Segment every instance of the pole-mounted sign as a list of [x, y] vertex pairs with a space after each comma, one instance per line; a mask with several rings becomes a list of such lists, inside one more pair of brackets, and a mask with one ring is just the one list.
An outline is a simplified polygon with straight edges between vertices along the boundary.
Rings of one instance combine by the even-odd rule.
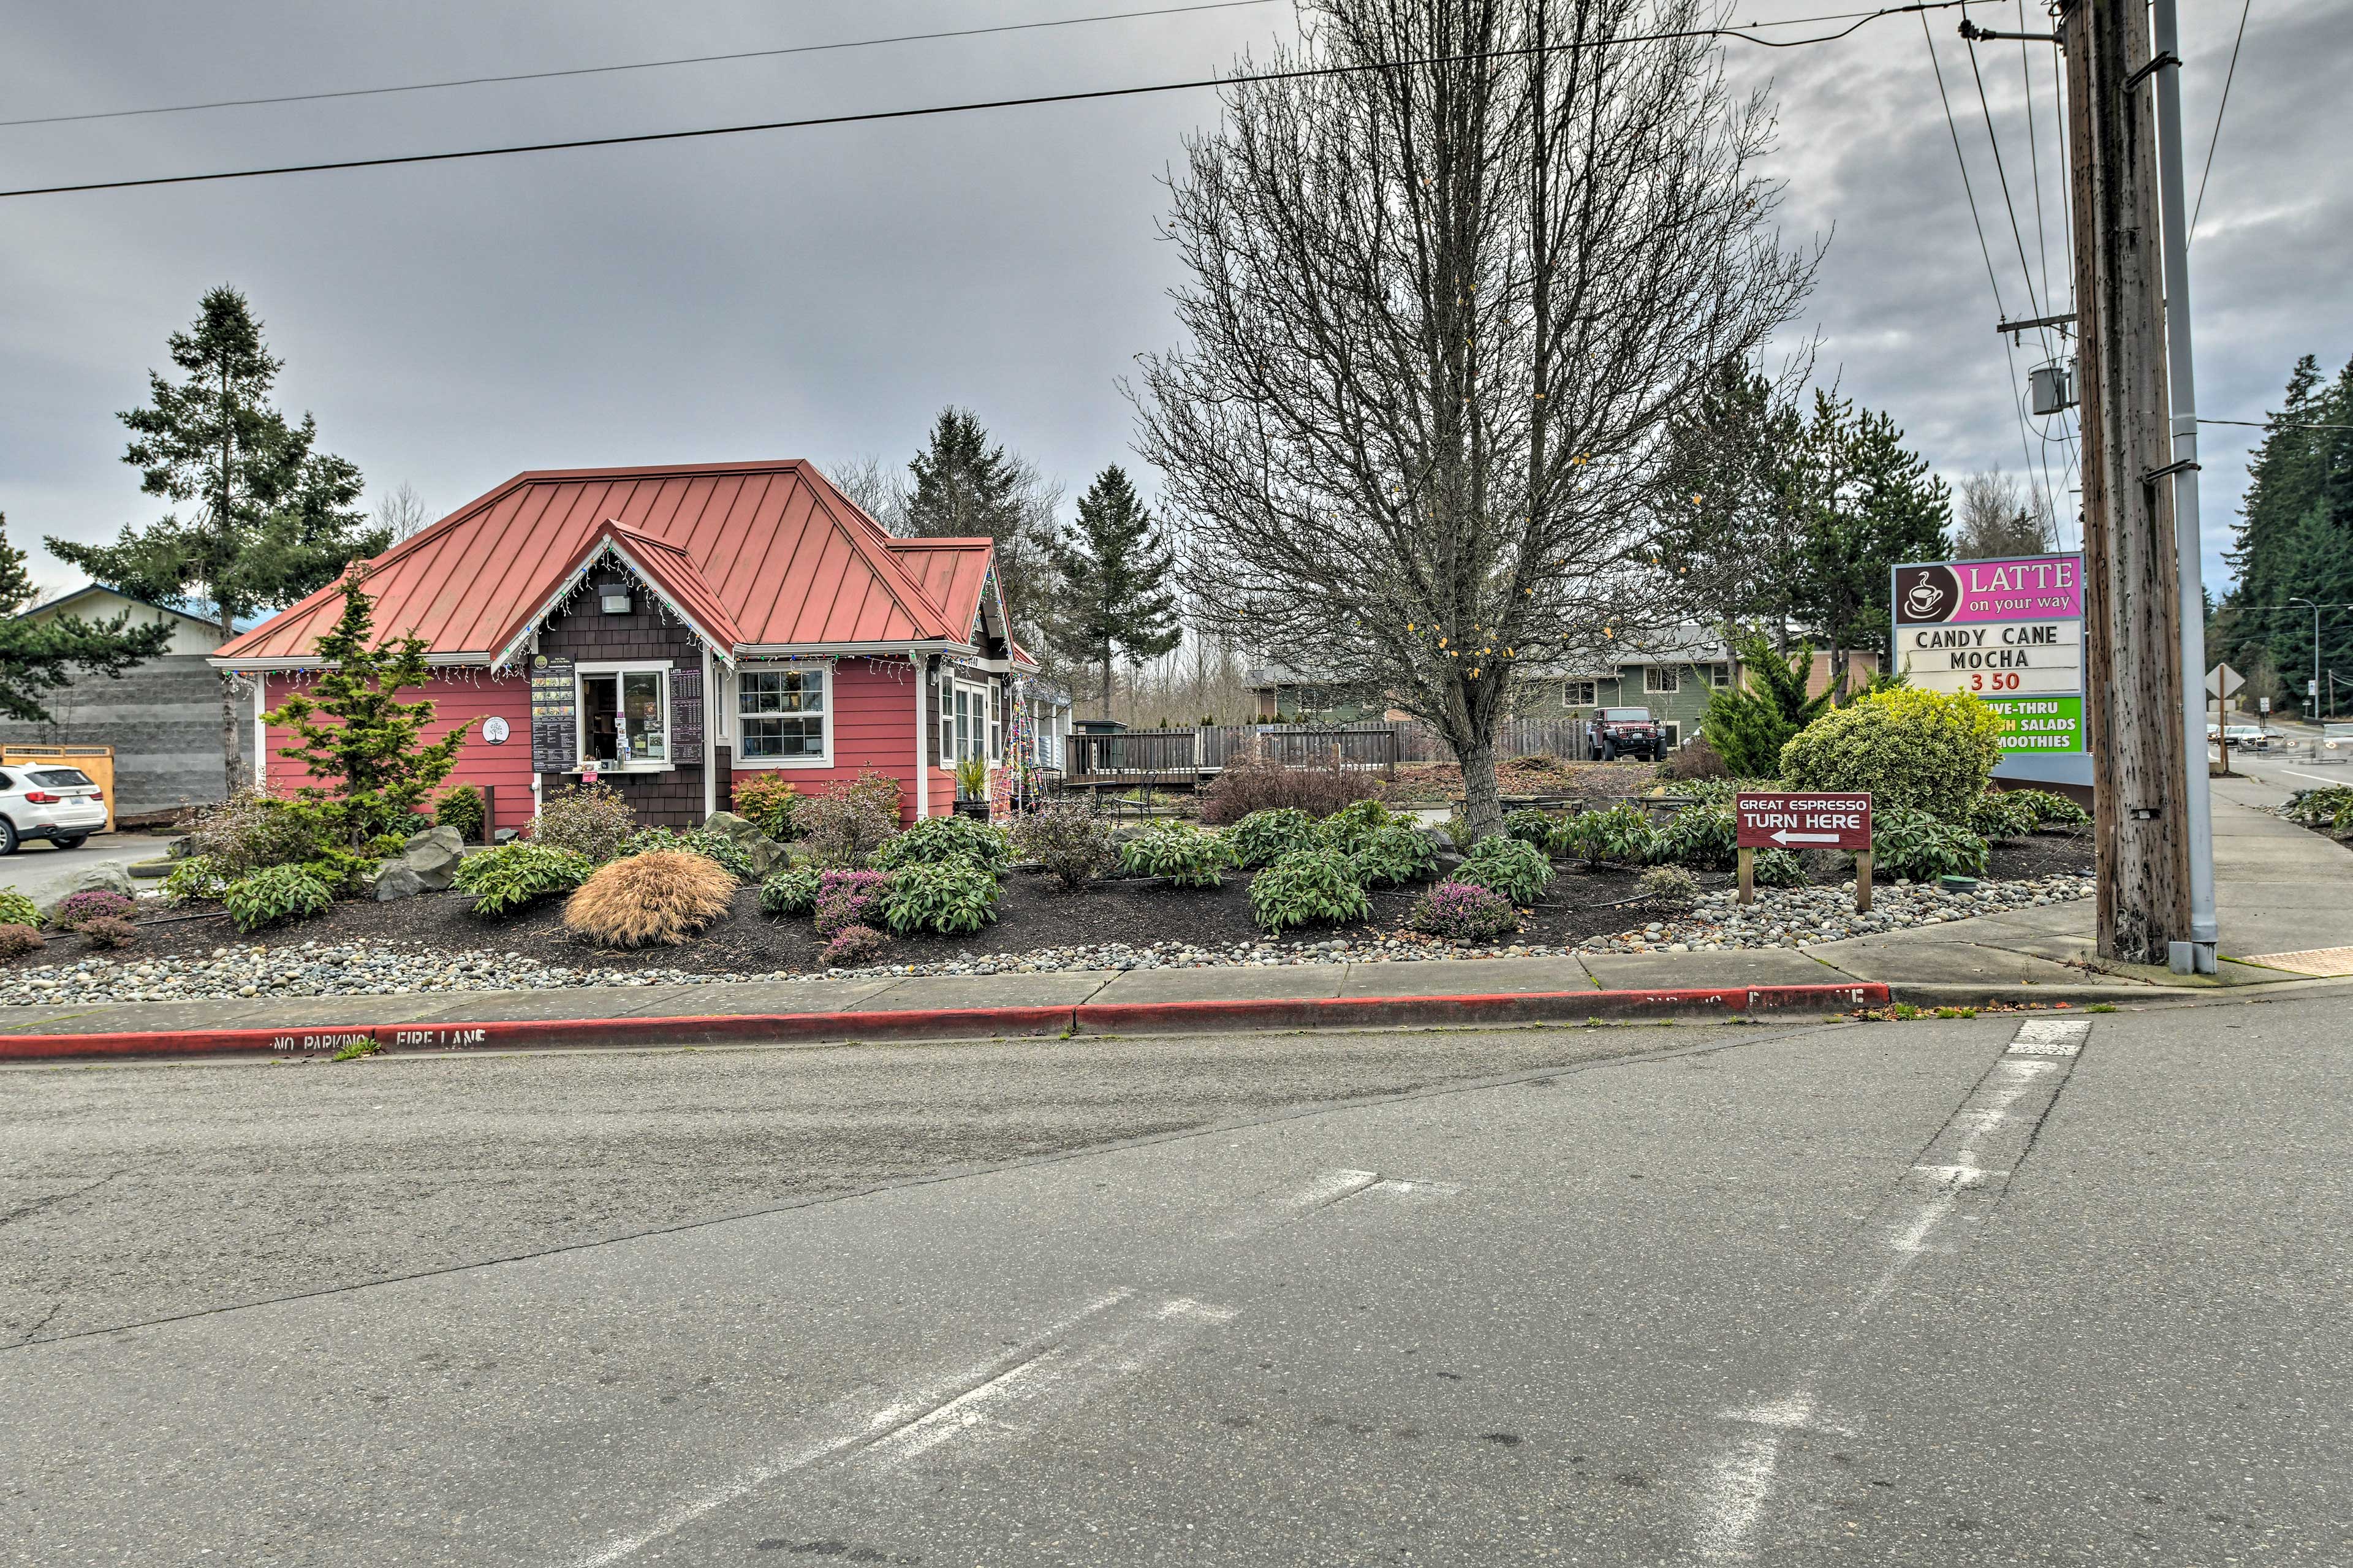
[[2045, 556], [1901, 564], [1892, 573], [1893, 668], [1916, 688], [1978, 696], [1998, 715], [2001, 760], [1995, 776], [2089, 785], [2084, 725], [2085, 658], [2083, 558], [2075, 553]]
[[1754, 855], [1759, 848], [1801, 849], [1824, 847], [1855, 852], [1857, 910], [1869, 911], [1872, 868], [1872, 796], [1867, 793], [1743, 792], [1735, 796], [1736, 839], [1741, 903], [1754, 902]]

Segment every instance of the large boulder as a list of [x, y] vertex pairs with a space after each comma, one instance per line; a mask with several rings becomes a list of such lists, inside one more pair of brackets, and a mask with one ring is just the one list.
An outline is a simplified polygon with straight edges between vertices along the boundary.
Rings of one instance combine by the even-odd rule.
[[375, 897], [379, 901], [391, 901], [417, 896], [428, 890], [424, 879], [402, 860], [387, 860], [381, 863], [373, 880]]
[[726, 811], [715, 811], [707, 817], [703, 826], [706, 830], [719, 830], [739, 843], [748, 844], [753, 840], [765, 837], [757, 825], [736, 814]]
[[783, 868], [789, 863], [790, 854], [786, 846], [765, 837], [757, 837], [744, 844], [756, 877], [765, 879], [773, 871]]
[[45, 919], [61, 901], [76, 893], [94, 889], [112, 891], [129, 898], [137, 898], [139, 889], [125, 868], [120, 865], [101, 864], [77, 868], [64, 883], [37, 903], [38, 911]]
[[400, 863], [417, 877], [426, 890], [440, 891], [449, 888], [463, 854], [463, 838], [455, 827], [438, 826], [407, 838]]

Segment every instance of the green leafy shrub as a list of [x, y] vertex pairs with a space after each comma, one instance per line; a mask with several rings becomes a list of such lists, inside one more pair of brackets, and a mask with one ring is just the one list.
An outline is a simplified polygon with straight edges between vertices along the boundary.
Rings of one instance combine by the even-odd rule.
[[1982, 795], [1999, 757], [1995, 712], [1972, 696], [1901, 688], [1873, 692], [1814, 721], [1783, 747], [1780, 773], [1793, 789], [1810, 792], [1868, 791], [1876, 811], [1898, 809], [1926, 812], [1946, 823], [1965, 824], [1971, 803]]
[[1295, 807], [1272, 807], [1251, 812], [1226, 830], [1225, 837], [1237, 865], [1244, 869], [1257, 869], [1294, 850], [1308, 847], [1315, 842], [1314, 823], [1305, 811]]
[[797, 807], [796, 820], [812, 861], [821, 867], [847, 868], [863, 866], [874, 851], [900, 829], [902, 790], [898, 780], [868, 770], [854, 780], [837, 782]]
[[1360, 882], [1367, 886], [1401, 885], [1434, 875], [1437, 868], [1436, 851], [1428, 836], [1410, 821], [1399, 820], [1377, 830], [1349, 858]]
[[1512, 900], [1516, 906], [1532, 904], [1550, 882], [1554, 870], [1544, 852], [1528, 844], [1500, 835], [1481, 840], [1461, 866], [1453, 872], [1453, 880], [1477, 884]]
[[892, 933], [903, 936], [927, 931], [948, 936], [970, 934], [995, 920], [1000, 887], [997, 878], [984, 866], [961, 858], [906, 864], [892, 871], [880, 904], [883, 921]]
[[305, 866], [282, 865], [259, 868], [229, 884], [221, 899], [238, 930], [248, 932], [270, 925], [311, 918], [325, 911], [333, 900], [329, 886]]
[[460, 784], [444, 793], [435, 805], [434, 825], [456, 829], [464, 842], [480, 843], [485, 837], [485, 804], [480, 791], [471, 784]]
[[1695, 870], [1723, 870], [1735, 864], [1736, 850], [1736, 824], [1733, 806], [1722, 803], [1688, 805], [1673, 814], [1655, 834], [1651, 858]]
[[0, 963], [41, 950], [47, 945], [38, 930], [29, 923], [0, 922]]
[[615, 860], [595, 870], [565, 903], [565, 926], [604, 948], [633, 948], [654, 944], [676, 945], [730, 912], [737, 879], [721, 865], [699, 855], [671, 850], [655, 850]]
[[1812, 669], [1812, 647], [1803, 643], [1786, 657], [1778, 652], [1760, 630], [1749, 629], [1735, 633], [1729, 640], [1739, 663], [1742, 684], [1711, 689], [1701, 729], [1730, 774], [1756, 777], [1773, 773], [1787, 742], [1820, 718], [1831, 704], [1831, 688], [1811, 698], [1806, 694]]
[[1923, 882], [1945, 875], [1980, 875], [1990, 856], [1987, 841], [1967, 828], [1923, 811], [1901, 808], [1873, 810], [1873, 865], [1893, 876]]
[[464, 857], [455, 872], [453, 885], [459, 891], [475, 895], [474, 914], [486, 917], [501, 916], [544, 899], [569, 892], [582, 885], [596, 868], [583, 854], [531, 841], [517, 841]]
[[737, 778], [731, 788], [734, 811], [754, 824], [765, 835], [781, 841], [792, 837], [797, 830], [797, 815], [805, 798], [792, 782], [772, 770]]
[[96, 919], [131, 919], [136, 912], [136, 900], [109, 889], [90, 889], [73, 893], [61, 900], [50, 910], [47, 922], [51, 929], [66, 931], [79, 931], [89, 921]]
[[639, 830], [623, 846], [619, 856], [626, 858], [658, 852], [683, 853], [698, 856], [719, 864], [740, 881], [756, 881], [759, 873], [749, 847], [724, 832], [714, 828], [691, 828], [682, 831], [660, 826]]
[[37, 926], [40, 918], [35, 902], [29, 898], [13, 891], [0, 890], [0, 924]]
[[79, 926], [79, 931], [86, 944], [93, 949], [119, 949], [130, 946], [136, 942], [139, 934], [137, 926], [126, 918], [100, 916], [88, 919]]
[[253, 788], [237, 791], [220, 805], [198, 810], [186, 823], [191, 856], [206, 858], [231, 881], [264, 868], [297, 864], [313, 858], [323, 845], [324, 837], [318, 824], [287, 803]]
[[1231, 867], [1231, 853], [1223, 837], [1186, 823], [1167, 821], [1157, 823], [1127, 841], [1120, 849], [1120, 868], [1128, 875], [1166, 878], [1175, 886], [1187, 888], [1221, 886], [1224, 871]]
[[1537, 808], [1525, 807], [1507, 813], [1504, 818], [1504, 831], [1509, 837], [1545, 849], [1551, 848], [1564, 820]]
[[1795, 853], [1780, 848], [1762, 848], [1757, 851], [1754, 862], [1753, 878], [1757, 885], [1771, 887], [1798, 886], [1807, 881], [1802, 863]]
[[[2073, 828], [2088, 826], [2092, 820], [2091, 814], [2069, 797], [2053, 792], [2030, 788], [2004, 792], [2010, 797], [2026, 804], [2033, 813], [2037, 826]], [[2346, 790], [2348, 800], [2353, 800], [2353, 788], [2331, 786]]]
[[2033, 834], [2039, 823], [2034, 805], [2020, 798], [2021, 792], [1988, 790], [1970, 804], [1966, 822], [1970, 831], [1987, 839], [2024, 837]]
[[979, 867], [993, 878], [1001, 875], [1011, 862], [1011, 852], [1005, 832], [991, 825], [965, 817], [954, 816], [921, 819], [885, 841], [871, 857], [870, 863], [878, 869], [961, 861]]
[[1374, 835], [1401, 819], [1377, 800], [1368, 798], [1349, 803], [1314, 825], [1315, 844], [1345, 856], [1355, 855], [1368, 846]]
[[175, 905], [219, 900], [234, 879], [219, 860], [210, 856], [193, 855], [178, 861], [163, 880], [161, 891], [167, 902]]
[[1293, 850], [1254, 875], [1249, 889], [1253, 919], [1271, 933], [1295, 927], [1370, 919], [1371, 904], [1357, 876], [1352, 857], [1332, 847]]
[[633, 810], [615, 788], [601, 784], [566, 786], [545, 796], [528, 833], [532, 842], [580, 854], [597, 866], [619, 858], [638, 828]]
[[821, 892], [821, 873], [813, 868], [794, 868], [771, 874], [762, 884], [759, 896], [761, 910], [771, 915], [795, 917], [812, 914]]
[[1119, 847], [1112, 823], [1092, 811], [1086, 803], [1075, 799], [1051, 800], [1017, 819], [1010, 833], [1016, 852], [1039, 863], [1069, 891], [1090, 884], [1117, 865]]
[[1657, 835], [1645, 810], [1630, 801], [1621, 801], [1606, 809], [1580, 812], [1561, 824], [1551, 847], [1557, 852], [1582, 857], [1590, 867], [1608, 861], [1628, 865], [1640, 865], [1655, 858]]
[[1660, 865], [1646, 870], [1638, 880], [1638, 890], [1646, 900], [1675, 912], [1686, 911], [1697, 903], [1700, 892], [1698, 881], [1692, 872], [1677, 865]]
[[1442, 882], [1417, 900], [1408, 921], [1413, 929], [1430, 934], [1460, 941], [1480, 941], [1518, 930], [1519, 911], [1511, 900], [1482, 885], [1451, 880]]
[[888, 940], [883, 933], [869, 926], [859, 924], [846, 927], [835, 932], [821, 954], [822, 961], [832, 968], [857, 968], [871, 964], [887, 951]]
[[345, 897], [356, 892], [363, 885], [367, 875], [375, 868], [376, 862], [338, 846], [326, 846], [301, 864], [301, 868], [322, 884], [332, 897]]
[[2295, 791], [2279, 811], [2286, 819], [2306, 827], [2343, 836], [2353, 833], [2353, 785], [2331, 785]]

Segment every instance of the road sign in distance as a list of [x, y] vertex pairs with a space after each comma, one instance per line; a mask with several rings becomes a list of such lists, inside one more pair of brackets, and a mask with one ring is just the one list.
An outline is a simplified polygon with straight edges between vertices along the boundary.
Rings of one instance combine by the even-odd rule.
[[2236, 694], [2244, 682], [2244, 677], [2226, 663], [2222, 663], [2208, 672], [2205, 681], [2205, 689], [2209, 695], [2226, 699]]
[[1736, 796], [1736, 847], [1743, 848], [1832, 848], [1868, 853], [1872, 845], [1871, 795], [1867, 793], [1827, 794], [1740, 792]]

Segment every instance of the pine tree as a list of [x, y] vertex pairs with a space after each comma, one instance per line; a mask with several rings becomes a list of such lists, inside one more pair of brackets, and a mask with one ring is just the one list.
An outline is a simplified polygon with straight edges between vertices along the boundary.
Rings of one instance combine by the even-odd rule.
[[949, 405], [938, 415], [924, 450], [908, 464], [913, 482], [900, 512], [908, 533], [923, 537], [987, 537], [995, 542], [998, 580], [1010, 616], [1026, 626], [1039, 623], [1046, 595], [1044, 551], [1052, 535], [1050, 514], [1060, 493], [1024, 460], [990, 443], [986, 431], [971, 410]]
[[1819, 391], [1806, 433], [1799, 486], [1804, 525], [1803, 565], [1796, 609], [1800, 623], [1829, 647], [1842, 681], [1846, 649], [1888, 647], [1892, 630], [1889, 602], [1893, 568], [1903, 562], [1942, 559], [1951, 509], [1947, 486], [1930, 472], [1927, 459], [1903, 446], [1903, 431], [1888, 417]]
[[303, 763], [315, 783], [300, 787], [296, 796], [315, 813], [326, 836], [351, 851], [362, 851], [375, 838], [404, 830], [411, 816], [448, 773], [469, 731], [461, 725], [428, 747], [419, 742], [436, 710], [432, 700], [400, 701], [402, 689], [424, 687], [431, 678], [424, 640], [412, 637], [372, 644], [374, 605], [356, 572], [342, 582], [343, 607], [337, 625], [318, 642], [317, 656], [330, 669], [306, 692], [298, 690], [265, 719], [293, 732], [299, 743], [279, 749], [278, 754]]
[[[2353, 599], [2353, 431], [2331, 427], [2353, 425], [2353, 363], [2328, 384], [2312, 355], [2305, 355], [2293, 369], [2282, 402], [2250, 464], [2248, 488], [2229, 561], [2238, 578], [2217, 615], [2214, 653], [2250, 675], [2265, 663], [2284, 673], [2282, 695], [2301, 696], [2315, 663], [2311, 613], [2294, 599], [2337, 606]], [[2323, 701], [2328, 689], [2327, 671], [2353, 667], [2353, 616], [2324, 610], [2320, 628]], [[2242, 702], [2255, 695], [2252, 680]]]
[[53, 718], [35, 695], [67, 686], [76, 669], [117, 679], [131, 667], [169, 650], [171, 628], [161, 624], [132, 626], [127, 612], [108, 622], [93, 624], [77, 617], [57, 617], [37, 625], [14, 618], [33, 598], [35, 591], [24, 552], [7, 542], [5, 513], [0, 513], [0, 717], [45, 724]]
[[1053, 648], [1071, 659], [1101, 669], [1103, 716], [1111, 716], [1115, 649], [1137, 665], [1175, 649], [1183, 637], [1168, 580], [1175, 565], [1154, 521], [1122, 469], [1114, 464], [1101, 472], [1079, 502], [1077, 524], [1049, 543], [1049, 557], [1058, 579], [1047, 631]]
[[1793, 465], [1802, 447], [1805, 421], [1784, 392], [1742, 360], [1723, 364], [1708, 388], [1668, 424], [1666, 449], [1651, 504], [1654, 543], [1663, 564], [1685, 581], [1711, 617], [1731, 623], [1757, 621], [1767, 626], [1777, 646], [1786, 641], [1787, 627], [1799, 595], [1799, 521]]
[[[50, 552], [129, 595], [189, 609], [202, 603], [227, 638], [245, 617], [283, 606], [329, 583], [355, 556], [373, 555], [390, 541], [383, 530], [369, 531], [356, 504], [363, 482], [353, 464], [317, 449], [315, 423], [310, 416], [292, 426], [269, 399], [282, 362], [269, 355], [261, 327], [242, 294], [225, 285], [206, 292], [191, 329], [168, 339], [171, 358], [186, 378], [176, 384], [151, 370], [150, 404], [118, 416], [133, 434], [122, 459], [142, 471], [142, 491], [195, 510], [186, 519], [172, 511], [145, 527], [124, 526], [115, 542], [100, 546], [49, 538]], [[240, 727], [232, 676], [223, 671], [221, 739], [229, 786], [241, 784]]]
[[1728, 639], [1741, 664], [1746, 689], [1728, 687], [1712, 690], [1701, 729], [1708, 742], [1736, 778], [1767, 779], [1778, 776], [1782, 746], [1830, 707], [1833, 693], [1829, 687], [1819, 696], [1807, 696], [1813, 652], [1811, 645], [1800, 643], [1785, 659], [1761, 633], [1751, 630], [1735, 632]]

